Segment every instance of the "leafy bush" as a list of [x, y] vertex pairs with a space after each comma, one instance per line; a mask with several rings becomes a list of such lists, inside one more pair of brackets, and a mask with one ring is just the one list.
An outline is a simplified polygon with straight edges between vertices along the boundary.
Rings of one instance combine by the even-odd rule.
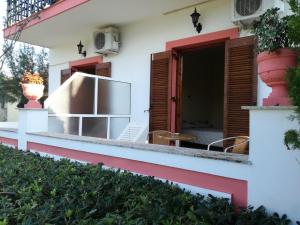
[[258, 21], [254, 21], [253, 26], [253, 31], [256, 37], [257, 41], [257, 49], [259, 53], [265, 51], [273, 52], [281, 48], [289, 47], [288, 30], [288, 26], [287, 17], [281, 19], [278, 13], [279, 8], [271, 8], [264, 13], [260, 16]]
[[300, 42], [300, 2], [297, 0], [288, 0], [288, 2], [293, 13], [293, 14], [288, 17], [288, 36], [294, 46], [299, 46]]
[[31, 73], [33, 72], [25, 71], [23, 75], [20, 80], [20, 84], [38, 84], [42, 85], [44, 81], [41, 75], [37, 72]]
[[[289, 95], [292, 99], [293, 103], [296, 107], [296, 112], [297, 116], [296, 119], [298, 119], [300, 125], [300, 57], [298, 57], [298, 62], [296, 68], [289, 70], [287, 78], [288, 84], [288, 89]], [[300, 47], [300, 3], [296, 0], [288, 0], [289, 4], [293, 13], [294, 14], [288, 17], [288, 32], [289, 38], [293, 44], [294, 47]], [[288, 149], [300, 149], [300, 130], [290, 130], [285, 133], [284, 141]]]
[[256, 209], [248, 208], [241, 211], [239, 215], [230, 203], [225, 199], [216, 198], [212, 196], [205, 198], [200, 195], [193, 195], [171, 184], [162, 182], [151, 177], [145, 177], [124, 172], [103, 169], [101, 165], [85, 165], [71, 162], [67, 160], [55, 161], [49, 158], [44, 158], [32, 153], [26, 153], [0, 146], [0, 225], [12, 225], [16, 224], [29, 225], [69, 225], [73, 224], [88, 225], [152, 225], [156, 224], [169, 225], [189, 225], [193, 224], [208, 225], [286, 225], [290, 223], [286, 216], [280, 217], [276, 214], [269, 216], [263, 207]]

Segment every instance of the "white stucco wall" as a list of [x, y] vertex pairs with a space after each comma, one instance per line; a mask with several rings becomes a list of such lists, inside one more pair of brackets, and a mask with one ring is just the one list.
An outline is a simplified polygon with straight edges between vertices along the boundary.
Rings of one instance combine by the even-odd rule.
[[[150, 57], [151, 53], [164, 51], [166, 42], [179, 39], [198, 35], [191, 23], [190, 15], [194, 8], [189, 8], [178, 12], [149, 19], [125, 25], [120, 27], [121, 35], [121, 49], [120, 54], [104, 57], [104, 61], [108, 61], [112, 62], [112, 77], [115, 79], [121, 79], [132, 83], [132, 119], [137, 122], [141, 121], [143, 122], [148, 120], [148, 112], [143, 112], [149, 108], [150, 80]], [[201, 34], [233, 28], [235, 26], [231, 21], [231, 0], [216, 0], [196, 7], [201, 14], [200, 21], [203, 25], [203, 29]], [[50, 69], [49, 90], [51, 94], [59, 85], [60, 81], [60, 70], [68, 67], [68, 62], [82, 58], [77, 52], [77, 44], [79, 40], [77, 40], [51, 49], [50, 54]], [[82, 34], [81, 39], [87, 50], [87, 57], [91, 57], [98, 54], [93, 53], [92, 40], [92, 31], [87, 34]], [[260, 86], [258, 90], [262, 93], [265, 91]], [[259, 94], [260, 98], [265, 94]]]
[[60, 85], [60, 72], [61, 70], [69, 68], [69, 63], [62, 59], [60, 59], [65, 61], [58, 62], [60, 61], [54, 62], [53, 63], [54, 58], [55, 60], [59, 60], [59, 57], [54, 55], [58, 55], [60, 54], [56, 51], [58, 50], [51, 49], [50, 51], [50, 55], [49, 62], [50, 60], [49, 71], [49, 88], [48, 86], [49, 95], [51, 95]]
[[286, 214], [295, 221], [300, 219], [300, 194], [299, 190], [300, 184], [300, 150], [288, 151], [283, 141], [285, 132], [290, 129], [294, 129], [299, 130], [299, 123], [296, 121], [291, 121], [288, 117], [293, 114], [293, 110], [281, 109], [277, 109], [270, 110], [250, 110], [250, 160], [253, 164], [251, 173], [248, 182], [248, 194], [249, 204], [256, 207], [263, 205], [270, 211], [275, 211], [281, 214]]

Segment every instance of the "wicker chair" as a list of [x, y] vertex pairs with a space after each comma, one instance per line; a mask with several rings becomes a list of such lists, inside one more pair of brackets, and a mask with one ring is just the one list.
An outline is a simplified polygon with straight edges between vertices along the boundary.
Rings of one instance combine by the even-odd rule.
[[153, 144], [166, 145], [170, 145], [170, 141], [160, 136], [160, 135], [164, 134], [162, 135], [172, 135], [172, 133], [168, 131], [162, 130], [157, 130], [155, 131], [149, 132], [148, 139], [151, 140], [152, 145]]
[[247, 154], [249, 153], [248, 148], [249, 137], [247, 136], [238, 136], [234, 137], [231, 137], [218, 140], [213, 142], [208, 145], [207, 149], [209, 152], [211, 145], [212, 145], [216, 143], [225, 141], [230, 140], [234, 140], [234, 141], [233, 145], [230, 146], [225, 148], [224, 151], [224, 152], [228, 152], [242, 154]]

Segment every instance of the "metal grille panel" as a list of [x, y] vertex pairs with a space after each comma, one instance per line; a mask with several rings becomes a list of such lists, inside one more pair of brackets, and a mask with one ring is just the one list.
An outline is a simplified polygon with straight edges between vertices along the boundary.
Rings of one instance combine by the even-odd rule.
[[51, 5], [57, 1], [58, 0], [7, 0], [7, 18], [6, 25], [7, 27], [12, 25], [27, 18], [36, 13]]
[[236, 0], [235, 3], [235, 9], [237, 13], [241, 16], [249, 16], [255, 14], [257, 10], [259, 10], [262, 4], [262, 0]]

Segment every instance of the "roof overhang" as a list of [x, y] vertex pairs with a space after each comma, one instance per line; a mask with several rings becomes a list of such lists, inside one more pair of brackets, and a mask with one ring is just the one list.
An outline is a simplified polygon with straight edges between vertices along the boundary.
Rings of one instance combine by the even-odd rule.
[[[32, 18], [22, 31], [19, 41], [49, 48], [64, 44], [75, 40], [79, 40], [83, 35], [99, 28], [111, 25], [119, 26], [148, 18], [159, 16], [165, 14], [174, 13], [179, 10], [190, 7], [199, 5], [212, 0], [138, 0], [62, 0], [41, 11], [38, 16]], [[21, 22], [9, 27], [4, 30], [4, 38], [12, 38], [16, 32], [20, 27]]]

